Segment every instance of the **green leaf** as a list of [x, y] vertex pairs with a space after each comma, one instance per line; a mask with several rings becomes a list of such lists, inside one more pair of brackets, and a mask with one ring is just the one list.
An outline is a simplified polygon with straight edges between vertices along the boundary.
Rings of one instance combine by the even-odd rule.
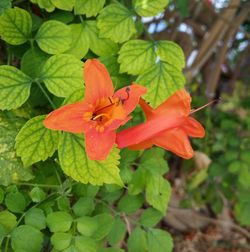
[[100, 11], [103, 7], [105, 3], [105, 0], [75, 0], [75, 4], [74, 11], [76, 15], [86, 15], [86, 17], [96, 16]]
[[149, 208], [145, 210], [140, 217], [139, 221], [143, 226], [148, 227], [152, 227], [156, 225], [164, 216], [162, 213], [153, 208]]
[[7, 9], [11, 8], [11, 0], [2, 0], [0, 3], [0, 15], [6, 11]]
[[82, 135], [78, 135], [67, 133], [63, 133], [60, 141], [58, 150], [60, 163], [63, 170], [67, 175], [71, 177], [75, 180], [81, 182], [85, 184], [90, 183], [94, 185], [103, 185], [104, 183], [111, 184], [117, 184], [123, 187], [123, 184], [119, 175], [119, 170], [118, 166], [119, 162], [119, 150], [115, 148], [112, 150], [107, 159], [103, 161], [99, 161], [89, 160], [85, 151], [84, 144], [84, 140]]
[[6, 210], [4, 210], [0, 212], [0, 226], [1, 224], [4, 228], [7, 234], [8, 233], [12, 231], [12, 230], [16, 225], [17, 224], [16, 217], [15, 215]]
[[40, 50], [40, 49], [36, 47], [32, 49], [29, 49], [23, 56], [21, 60], [21, 71], [34, 79], [40, 76], [41, 69], [44, 64], [49, 57], [49, 55]]
[[58, 21], [52, 20], [43, 23], [39, 29], [35, 37], [36, 40], [40, 48], [47, 53], [52, 54], [59, 54], [64, 52], [69, 49], [72, 41], [72, 35], [70, 27], [63, 23]]
[[107, 237], [109, 244], [113, 246], [117, 244], [124, 239], [124, 238], [126, 234], [126, 230], [127, 232], [126, 226], [123, 220], [118, 216], [115, 219], [114, 225], [113, 226], [110, 232]]
[[3, 65], [1, 66], [0, 67], [0, 108], [1, 110], [8, 109], [8, 110], [17, 108], [21, 106], [28, 98], [30, 94], [30, 90], [32, 81], [29, 77], [16, 68], [12, 66]]
[[4, 190], [0, 187], [0, 204], [3, 202], [5, 194]]
[[120, 64], [120, 72], [126, 72], [134, 75], [141, 74], [154, 65], [156, 60], [157, 56], [155, 52], [155, 46], [154, 42], [150, 41], [138, 40], [130, 40], [124, 44], [119, 52], [119, 56], [118, 61]]
[[75, 0], [50, 0], [51, 2], [56, 8], [68, 11], [71, 11], [72, 10], [75, 3]]
[[132, 35], [136, 33], [136, 30], [133, 18], [133, 13], [128, 10], [124, 5], [117, 3], [113, 4], [111, 4], [107, 6], [101, 11], [99, 16], [98, 17], [98, 21], [97, 25], [100, 30], [100, 36], [102, 37], [109, 38], [115, 42], [117, 43], [121, 43], [127, 41]]
[[96, 252], [97, 248], [97, 243], [93, 240], [90, 238], [81, 236], [77, 236], [76, 238], [75, 236], [75, 244], [76, 250], [73, 251]]
[[151, 252], [156, 252], [154, 251], [161, 252], [171, 252], [173, 249], [173, 241], [171, 236], [165, 231], [158, 229], [152, 229], [147, 232], [148, 245], [148, 251]]
[[118, 45], [111, 40], [106, 38], [102, 38], [99, 33], [99, 31], [97, 27], [97, 22], [95, 21], [86, 21], [84, 23], [87, 35], [88, 35], [89, 39], [89, 44], [90, 50], [94, 53], [99, 56], [107, 56], [113, 54], [115, 54], [118, 50]]
[[24, 125], [18, 134], [16, 138], [16, 145], [17, 155], [21, 156], [21, 158], [25, 166], [28, 166], [39, 161], [45, 161], [47, 158], [52, 156], [57, 148], [58, 143], [59, 139], [59, 132], [50, 130], [46, 128], [43, 124], [43, 122], [46, 116], [42, 115], [43, 116], [38, 116], [31, 119]]
[[94, 198], [88, 197], [81, 197], [73, 206], [73, 212], [74, 212], [76, 216], [80, 216], [89, 215], [91, 214], [95, 207], [95, 205], [93, 199]]
[[25, 225], [21, 225], [15, 229], [11, 235], [11, 243], [12, 247], [15, 251], [22, 250], [26, 252], [40, 252], [42, 248], [43, 236], [43, 234], [37, 229], [31, 226]]
[[140, 227], [136, 227], [131, 234], [128, 239], [128, 252], [143, 252], [148, 251], [148, 249], [146, 237], [146, 232], [141, 229]]
[[64, 195], [63, 195], [58, 198], [57, 199], [57, 205], [59, 210], [62, 211], [70, 211], [70, 201], [68, 197]]
[[38, 5], [41, 9], [45, 9], [48, 12], [53, 12], [55, 10], [55, 6], [51, 3], [51, 0], [29, 0], [33, 3], [38, 4]]
[[78, 219], [77, 220], [77, 230], [83, 235], [89, 237], [91, 237], [98, 228], [98, 224], [97, 219], [93, 217], [84, 216]]
[[69, 233], [54, 233], [51, 237], [51, 242], [54, 248], [55, 249], [60, 251], [69, 247], [70, 243], [71, 245], [72, 235]]
[[237, 219], [241, 225], [245, 225], [249, 226], [250, 224], [250, 201], [239, 201], [235, 206], [235, 210], [234, 208], [235, 214]]
[[47, 224], [51, 232], [66, 232], [70, 229], [73, 219], [71, 215], [66, 212], [58, 211], [57, 212], [53, 212], [48, 215], [46, 220], [47, 222]]
[[102, 213], [104, 214], [101, 214], [94, 216], [94, 218], [98, 224], [98, 226], [97, 230], [93, 233], [92, 237], [96, 240], [101, 240], [108, 235], [112, 228], [114, 224], [114, 220], [112, 216], [112, 215], [106, 213]]
[[14, 146], [17, 133], [23, 123], [23, 120], [19, 119], [12, 115], [12, 116], [7, 117], [4, 112], [0, 112], [0, 168], [1, 166], [0, 173], [0, 184], [7, 186], [12, 183], [16, 183], [16, 182], [21, 180], [28, 181], [33, 177], [31, 173], [30, 169], [24, 169], [22, 163], [20, 159], [16, 157]]
[[46, 218], [42, 209], [36, 208], [31, 208], [25, 215], [25, 224], [31, 226], [32, 226], [40, 230], [46, 228]]
[[156, 54], [160, 57], [160, 60], [166, 62], [171, 65], [175, 67], [180, 70], [182, 70], [185, 66], [185, 57], [183, 51], [179, 45], [171, 41], [163, 40], [162, 41], [158, 41], [157, 44]]
[[30, 14], [25, 10], [15, 7], [16, 8], [9, 9], [4, 12], [0, 17], [0, 33], [1, 39], [12, 45], [19, 45], [25, 43], [30, 37], [31, 32], [32, 28], [32, 20]]
[[76, 57], [80, 59], [82, 59], [87, 53], [89, 49], [89, 37], [87, 33], [86, 34], [86, 30], [82, 24], [71, 24], [69, 27], [71, 28], [72, 34], [72, 40], [71, 47], [65, 52], [68, 54], [72, 54]]
[[136, 212], [142, 205], [144, 201], [144, 199], [141, 194], [136, 196], [132, 195], [126, 195], [122, 197], [118, 204], [118, 209], [121, 211], [127, 213], [125, 214], [130, 214]]
[[17, 191], [13, 192], [11, 192], [6, 195], [5, 200], [6, 207], [12, 212], [17, 213], [22, 213], [24, 210], [26, 206], [26, 202], [25, 198], [23, 194]]
[[146, 86], [148, 90], [147, 94], [143, 97], [154, 107], [158, 106], [177, 90], [183, 88], [185, 83], [185, 79], [181, 71], [172, 65], [164, 62], [158, 62], [157, 64], [141, 75], [137, 78], [136, 83], [138, 83]]
[[133, 0], [133, 5], [136, 12], [140, 15], [145, 17], [149, 17], [154, 16], [164, 11], [164, 7], [165, 9], [169, 2], [169, 0]]
[[165, 214], [170, 197], [171, 193], [171, 187], [167, 180], [165, 180], [162, 176], [155, 174], [149, 174], [147, 179], [146, 190], [146, 199], [150, 205], [151, 205], [156, 209]]
[[59, 97], [67, 97], [73, 92], [83, 87], [83, 63], [71, 55], [64, 54], [60, 55], [55, 55], [49, 58], [42, 69], [41, 80], [43, 80], [46, 86], [51, 93]]
[[42, 201], [46, 198], [46, 194], [45, 193], [42, 189], [38, 187], [34, 187], [30, 192], [29, 194], [33, 202], [38, 203]]
[[129, 184], [129, 193], [133, 195], [136, 195], [144, 191], [146, 185], [147, 173], [140, 165], [139, 168], [134, 172], [131, 180]]
[[97, 252], [125, 252], [125, 250], [117, 248], [98, 248]]

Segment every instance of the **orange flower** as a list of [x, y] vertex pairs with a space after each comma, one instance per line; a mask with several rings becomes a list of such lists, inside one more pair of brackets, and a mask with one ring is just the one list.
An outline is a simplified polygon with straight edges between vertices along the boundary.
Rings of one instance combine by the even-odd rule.
[[115, 129], [127, 122], [131, 117], [128, 116], [135, 108], [139, 101], [140, 96], [146, 92], [146, 88], [136, 84], [131, 85], [123, 88], [114, 93], [114, 88], [108, 72], [104, 65], [94, 58], [86, 61], [84, 68], [85, 90], [85, 97], [83, 101], [68, 105], [66, 105], [50, 113], [44, 121], [45, 127], [55, 130], [60, 130], [75, 133], [85, 133], [85, 144], [88, 157], [93, 160], [103, 160], [106, 158], [115, 142], [116, 134]]
[[204, 137], [205, 133], [204, 129], [200, 123], [189, 115], [193, 112], [190, 107], [191, 101], [190, 95], [184, 90], [179, 90], [170, 97], [156, 109], [152, 109], [143, 99], [140, 99], [140, 105], [146, 115], [147, 121], [144, 123], [122, 131], [117, 134], [117, 143], [119, 148], [129, 147], [130, 149], [137, 150], [149, 148], [155, 145], [170, 151], [183, 158], [187, 159], [193, 157], [193, 150], [189, 141], [188, 136], [201, 138]]

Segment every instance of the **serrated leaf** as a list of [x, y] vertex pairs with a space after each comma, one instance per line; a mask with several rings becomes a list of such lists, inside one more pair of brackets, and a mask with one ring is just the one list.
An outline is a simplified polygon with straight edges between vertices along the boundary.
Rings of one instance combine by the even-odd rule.
[[66, 53], [71, 54], [80, 59], [82, 59], [87, 53], [89, 49], [89, 37], [87, 33], [86, 34], [86, 30], [82, 24], [72, 24], [68, 27], [70, 27], [72, 31], [72, 42], [70, 47], [66, 52]]
[[109, 38], [115, 42], [117, 43], [121, 43], [127, 41], [132, 35], [136, 33], [136, 30], [135, 25], [133, 19], [133, 13], [128, 10], [124, 5], [117, 3], [113, 4], [111, 4], [107, 6], [101, 11], [99, 16], [98, 17], [98, 21], [97, 25], [100, 30], [100, 36], [102, 37]]
[[43, 234], [37, 229], [31, 226], [27, 225], [21, 225], [14, 230], [11, 235], [11, 242], [12, 248], [16, 251], [23, 251], [21, 250], [28, 252], [40, 252], [42, 248], [43, 236]]
[[179, 45], [171, 41], [163, 40], [157, 42], [156, 54], [160, 57], [160, 60], [166, 62], [181, 70], [185, 67], [185, 57], [183, 51]]
[[128, 252], [143, 252], [148, 251], [147, 248], [148, 248], [147, 243], [146, 236], [146, 232], [140, 228], [138, 227], [136, 227], [130, 235], [128, 239]]
[[38, 78], [36, 77], [40, 76], [41, 69], [44, 64], [49, 57], [49, 55], [45, 53], [38, 48], [34, 47], [36, 48], [30, 49], [23, 55], [23, 56], [21, 60], [21, 71], [29, 76], [33, 78]]
[[24, 210], [26, 206], [26, 202], [25, 198], [23, 194], [17, 191], [13, 192], [11, 192], [6, 195], [5, 199], [5, 203], [7, 207], [11, 212], [18, 213], [22, 213]]
[[123, 240], [126, 234], [127, 228], [126, 230], [126, 226], [123, 220], [118, 216], [115, 219], [114, 225], [113, 226], [110, 232], [107, 237], [109, 244], [113, 246], [117, 244], [122, 240]]
[[11, 8], [11, 0], [2, 0], [0, 3], [0, 15], [6, 11], [7, 9]]
[[52, 20], [43, 23], [39, 29], [35, 37], [39, 47], [45, 52], [51, 54], [59, 54], [64, 52], [69, 49], [72, 41], [72, 35], [70, 27], [63, 23], [58, 21]]
[[42, 209], [36, 208], [31, 208], [27, 213], [26, 211], [25, 218], [25, 224], [28, 225], [32, 226], [40, 230], [46, 228], [46, 218]]
[[171, 252], [173, 249], [173, 240], [171, 236], [165, 231], [158, 229], [152, 229], [147, 232], [148, 247], [148, 251], [151, 252], [156, 252], [154, 251], [161, 252]]
[[121, 211], [127, 213], [125, 214], [130, 214], [136, 212], [142, 205], [144, 201], [144, 197], [143, 199], [142, 195], [135, 195], [137, 196], [131, 195], [126, 195], [122, 197], [118, 204], [118, 209]]
[[157, 62], [154, 66], [144, 73], [137, 78], [136, 83], [138, 83], [146, 86], [148, 91], [144, 97], [149, 103], [150, 101], [151, 106], [156, 107], [166, 100], [166, 98], [173, 94], [176, 90], [183, 88], [185, 83], [185, 79], [181, 71], [175, 67], [167, 63], [163, 62]]
[[153, 208], [149, 208], [145, 210], [140, 217], [139, 221], [143, 226], [148, 227], [152, 227], [156, 225], [164, 216], [162, 213], [157, 210]]
[[32, 20], [30, 15], [27, 11], [17, 7], [11, 9], [9, 9], [4, 12], [0, 17], [0, 33], [1, 39], [2, 39], [8, 43], [14, 45], [19, 45], [25, 43], [30, 37], [31, 32], [32, 28]]
[[86, 237], [82, 236], [79, 236], [75, 237], [75, 250], [72, 251], [81, 251], [92, 252], [96, 252], [97, 250], [97, 244], [93, 239]]
[[58, 232], [60, 233], [54, 233], [51, 237], [51, 242], [53, 246], [55, 249], [60, 251], [64, 249], [68, 248], [71, 243], [72, 237], [72, 235], [68, 233], [64, 233]]
[[12, 115], [14, 117], [7, 117], [4, 112], [0, 112], [0, 168], [1, 166], [0, 173], [0, 184], [6, 186], [12, 183], [16, 183], [16, 182], [21, 180], [28, 181], [33, 177], [31, 173], [30, 169], [24, 169], [22, 163], [20, 159], [16, 157], [15, 150], [14, 151], [15, 138], [19, 129], [23, 125], [24, 121], [21, 119], [16, 118]]
[[72, 55], [64, 54], [60, 55], [55, 55], [49, 58], [43, 67], [42, 72], [40, 79], [43, 81], [50, 92], [59, 97], [67, 97], [73, 92], [83, 87], [83, 63]]
[[75, 0], [75, 4], [74, 11], [76, 15], [83, 14], [81, 15], [86, 15], [86, 17], [96, 16], [100, 11], [103, 7], [105, 3], [105, 0]]
[[140, 15], [145, 17], [149, 17], [154, 16], [164, 11], [164, 8], [168, 5], [169, 1], [170, 0], [133, 0], [133, 5], [136, 12]]
[[58, 150], [60, 163], [63, 170], [67, 175], [71, 177], [75, 180], [81, 182], [85, 184], [89, 183], [95, 185], [103, 185], [104, 183], [111, 184], [117, 184], [123, 187], [123, 184], [119, 175], [119, 170], [118, 166], [119, 162], [119, 150], [115, 148], [112, 150], [107, 159], [103, 161], [99, 161], [89, 160], [85, 151], [84, 144], [84, 140], [82, 135], [75, 135], [68, 133], [63, 132], [62, 136], [60, 141]]
[[0, 226], [1, 224], [4, 228], [6, 232], [7, 233], [11, 232], [12, 229], [16, 226], [17, 222], [17, 217], [13, 214], [10, 212], [6, 210], [0, 212]]
[[89, 215], [91, 214], [95, 207], [95, 205], [93, 199], [94, 198], [88, 197], [81, 197], [73, 206], [73, 211], [76, 216], [80, 216]]
[[147, 70], [149, 68], [154, 65], [156, 60], [157, 56], [155, 52], [155, 46], [154, 42], [150, 41], [138, 40], [130, 40], [124, 44], [119, 52], [119, 56], [118, 61], [120, 64], [120, 72], [126, 72], [134, 75], [141, 74]]
[[55, 10], [55, 6], [51, 3], [51, 0], [29, 0], [33, 3], [38, 4], [38, 5], [41, 9], [45, 9], [48, 12], [53, 12]]
[[78, 219], [77, 220], [77, 230], [83, 235], [89, 237], [91, 237], [96, 230], [97, 230], [98, 226], [98, 220], [93, 217], [84, 216]]
[[148, 174], [147, 182], [146, 187], [146, 199], [149, 204], [162, 213], [165, 214], [170, 197], [171, 193], [171, 187], [168, 181], [163, 178], [162, 176], [154, 174]]
[[63, 10], [70, 11], [72, 10], [75, 3], [75, 0], [50, 0], [53, 5], [57, 8]]
[[90, 50], [94, 53], [99, 56], [105, 56], [109, 55], [114, 54], [118, 51], [118, 47], [116, 43], [115, 43], [111, 40], [107, 38], [100, 37], [99, 31], [97, 27], [97, 22], [95, 21], [87, 21], [83, 24], [85, 25], [86, 32], [89, 38], [89, 44]]
[[3, 65], [1, 66], [0, 67], [0, 109], [5, 110], [3, 109], [8, 109], [8, 110], [17, 108], [21, 106], [28, 98], [30, 94], [30, 90], [32, 81], [29, 77], [22, 72], [16, 68], [12, 66]]
[[56, 211], [58, 212], [53, 212], [48, 215], [46, 220], [47, 222], [47, 224], [51, 232], [66, 232], [70, 229], [73, 219], [71, 215], [69, 213], [61, 211]]
[[50, 130], [46, 128], [43, 124], [43, 122], [46, 116], [42, 115], [43, 116], [38, 116], [31, 119], [24, 125], [18, 134], [16, 138], [16, 144], [15, 146], [17, 151], [17, 155], [20, 156], [25, 166], [28, 166], [39, 161], [45, 161], [47, 158], [52, 156], [57, 148], [58, 143], [59, 139], [59, 132]]
[[46, 198], [46, 194], [42, 189], [38, 187], [34, 187], [29, 193], [29, 195], [33, 202], [37, 203], [42, 201]]

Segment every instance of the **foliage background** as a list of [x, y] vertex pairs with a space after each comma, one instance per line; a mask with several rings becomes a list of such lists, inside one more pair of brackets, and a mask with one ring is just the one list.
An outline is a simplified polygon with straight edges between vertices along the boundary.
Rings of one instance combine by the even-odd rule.
[[[0, 240], [3, 251], [114, 251], [172, 251], [172, 237], [177, 251], [249, 251], [250, 204], [249, 191], [250, 186], [249, 129], [249, 70], [250, 66], [249, 23], [250, 6], [248, 1], [233, 0], [229, 1], [194, 1], [178, 0], [174, 1], [152, 0], [152, 4], [145, 8], [142, 1], [75, 1], [51, 0], [13, 1], [3, 0], [0, 4], [1, 65], [11, 65], [0, 69], [0, 125]], [[103, 175], [93, 180], [75, 172], [86, 166], [96, 169], [97, 163], [90, 163], [83, 156], [83, 144], [76, 145], [83, 137], [52, 132], [40, 126], [45, 115], [55, 107], [81, 99], [83, 91], [80, 59], [98, 57], [107, 67], [117, 88], [128, 84], [135, 80], [149, 88], [147, 99], [155, 107], [185, 83], [193, 98], [193, 107], [197, 107], [212, 99], [222, 98], [220, 103], [197, 113], [207, 132], [205, 140], [192, 141], [196, 151], [194, 159], [186, 161], [156, 148], [141, 153], [122, 150], [120, 154], [114, 149], [111, 156], [102, 167], [102, 171], [109, 167], [113, 172], [111, 177]], [[138, 109], [129, 126], [142, 121], [143, 117]], [[6, 92], [4, 88], [8, 82], [17, 87]], [[11, 14], [6, 15], [11, 6], [20, 7]], [[95, 185], [84, 185], [74, 181], [71, 177], [78, 181], [89, 182]], [[123, 189], [113, 183], [127, 185]], [[183, 49], [186, 63], [181, 50], [177, 44]], [[54, 152], [58, 148], [59, 158]], [[120, 169], [121, 181], [117, 174]], [[181, 70], [185, 65], [184, 76]], [[169, 201], [167, 215], [165, 210]]]

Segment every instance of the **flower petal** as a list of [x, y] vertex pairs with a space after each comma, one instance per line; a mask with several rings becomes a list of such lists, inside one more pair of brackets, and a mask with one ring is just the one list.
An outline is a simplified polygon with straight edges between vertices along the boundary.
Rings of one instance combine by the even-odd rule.
[[111, 131], [99, 132], [94, 128], [90, 130], [85, 134], [85, 141], [86, 151], [89, 159], [94, 160], [105, 160], [107, 157], [115, 142], [116, 133], [113, 131]]
[[182, 129], [176, 128], [174, 129], [165, 131], [161, 133], [152, 139], [154, 144], [169, 151], [170, 151], [183, 158], [186, 159], [192, 158], [194, 153], [189, 140], [186, 134]]
[[147, 119], [149, 120], [155, 116], [156, 115], [155, 111], [145, 100], [141, 98], [139, 102], [140, 106], [145, 114]]
[[184, 116], [184, 115], [188, 116], [190, 112], [191, 108], [191, 97], [189, 93], [183, 89], [177, 91], [171, 96], [163, 103], [157, 107], [155, 111], [157, 114], [161, 114], [163, 113], [169, 116], [170, 115], [175, 115]]
[[69, 132], [74, 133], [81, 133], [88, 128], [88, 123], [84, 122], [83, 117], [85, 112], [89, 111], [89, 105], [84, 102], [79, 102], [74, 104], [66, 105], [58, 109], [57, 109], [49, 114], [47, 116], [43, 123], [45, 127], [51, 129], [56, 130], [60, 130]]
[[191, 117], [188, 117], [185, 123], [184, 123], [182, 128], [184, 129], [187, 135], [192, 137], [203, 138], [205, 135], [205, 131], [203, 127], [198, 121]]
[[93, 104], [98, 100], [104, 97], [109, 97], [113, 96], [114, 90], [112, 81], [108, 72], [105, 66], [96, 59], [89, 59], [91, 60], [87, 60], [84, 66], [84, 78], [86, 87], [85, 92], [85, 96], [84, 100], [88, 103]]
[[138, 150], [142, 150], [150, 148], [153, 146], [153, 143], [151, 139], [147, 140], [146, 140], [138, 144], [129, 146], [127, 147], [131, 150], [136, 150], [134, 151]]
[[123, 107], [128, 115], [129, 114], [133, 111], [138, 103], [141, 96], [146, 93], [147, 89], [144, 87], [140, 85], [136, 84], [132, 84], [132, 85], [122, 88], [116, 92], [115, 91], [114, 98], [118, 97], [123, 103]]
[[122, 131], [117, 134], [116, 142], [117, 142], [119, 148], [123, 148], [132, 145], [138, 144], [146, 140], [151, 138], [161, 132], [165, 130], [180, 126], [185, 120], [185, 117], [167, 117], [164, 115], [155, 118], [146, 122], [130, 128]]

